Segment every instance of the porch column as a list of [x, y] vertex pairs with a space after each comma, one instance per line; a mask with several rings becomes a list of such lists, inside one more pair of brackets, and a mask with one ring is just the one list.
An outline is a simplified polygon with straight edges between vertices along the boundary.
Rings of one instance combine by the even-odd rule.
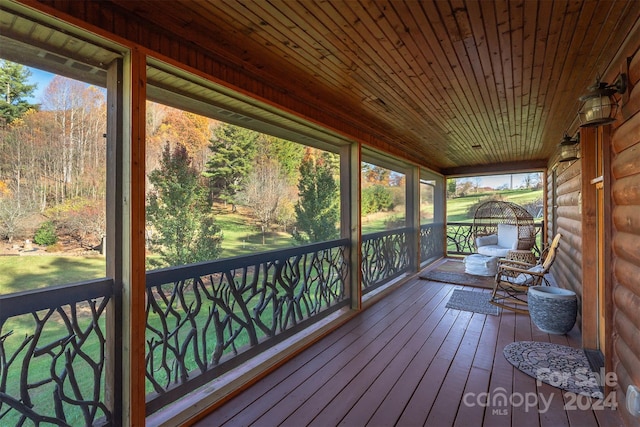
[[123, 59], [117, 59], [109, 67], [107, 73], [107, 116], [106, 153], [107, 171], [106, 194], [106, 276], [113, 278], [114, 287], [113, 296], [106, 311], [106, 325], [105, 402], [111, 411], [115, 420], [122, 420], [123, 409], [122, 394], [123, 366], [122, 351], [123, 326], [122, 305], [123, 273], [123, 247], [124, 231], [122, 226], [124, 217], [123, 202], [123, 137], [125, 133], [123, 129]]
[[349, 287], [348, 291], [351, 298], [351, 308], [357, 310], [361, 309], [362, 294], [361, 289], [361, 220], [360, 205], [361, 147], [359, 143], [353, 143], [342, 147], [340, 154], [340, 168], [341, 224], [341, 237], [350, 239], [350, 245], [348, 251], [349, 262], [347, 282]]
[[418, 272], [420, 264], [420, 174], [420, 169], [416, 166], [412, 166], [407, 170], [406, 181], [406, 187], [405, 191], [406, 195], [406, 224], [411, 230], [407, 238], [407, 243], [409, 255], [410, 268], [412, 272]]
[[125, 59], [124, 86], [125, 101], [123, 130], [125, 135], [123, 146], [124, 166], [122, 230], [123, 285], [122, 294], [123, 308], [122, 347], [123, 369], [123, 425], [136, 426], [145, 426], [145, 337], [146, 321], [145, 298], [146, 290], [145, 273], [145, 170], [146, 56], [135, 47]]

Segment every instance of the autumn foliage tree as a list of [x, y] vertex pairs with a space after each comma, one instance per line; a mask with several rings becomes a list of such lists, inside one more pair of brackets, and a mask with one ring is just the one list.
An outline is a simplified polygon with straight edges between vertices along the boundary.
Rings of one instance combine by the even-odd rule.
[[147, 219], [155, 231], [150, 242], [151, 248], [163, 258], [159, 263], [152, 258], [150, 262], [153, 266], [167, 265], [172, 266], [188, 264], [217, 258], [221, 250], [220, 246], [222, 238], [219, 227], [216, 223], [207, 202], [207, 190], [200, 182], [200, 174], [191, 164], [191, 160], [184, 145], [178, 143], [172, 151], [168, 143], [163, 151], [159, 169], [152, 171], [149, 176], [153, 189], [148, 196]]

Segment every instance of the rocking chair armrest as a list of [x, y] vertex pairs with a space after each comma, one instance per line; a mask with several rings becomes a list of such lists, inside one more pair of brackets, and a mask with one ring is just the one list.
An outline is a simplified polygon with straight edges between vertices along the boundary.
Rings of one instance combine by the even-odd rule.
[[498, 267], [507, 266], [519, 268], [519, 267], [524, 268], [530, 268], [536, 265], [537, 264], [533, 264], [521, 261], [514, 260], [510, 260], [505, 258], [498, 260]]

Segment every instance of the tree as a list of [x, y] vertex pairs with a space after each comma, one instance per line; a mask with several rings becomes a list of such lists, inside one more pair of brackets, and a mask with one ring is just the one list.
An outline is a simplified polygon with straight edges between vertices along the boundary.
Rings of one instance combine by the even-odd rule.
[[257, 132], [225, 123], [215, 128], [213, 137], [210, 146], [212, 153], [206, 165], [206, 171], [202, 174], [209, 179], [211, 199], [219, 198], [228, 203], [233, 203], [235, 194], [241, 189], [243, 181], [251, 171], [252, 163], [255, 153], [256, 142], [259, 136]]
[[100, 195], [104, 195], [104, 161], [106, 150], [105, 140], [103, 136], [106, 128], [106, 105], [103, 92], [99, 89], [81, 82], [56, 75], [46, 88], [43, 97], [43, 107], [52, 114], [55, 125], [55, 132], [51, 134], [49, 143], [56, 152], [56, 156], [52, 160], [56, 185], [55, 200], [62, 201], [68, 198]]
[[455, 178], [449, 178], [451, 179], [447, 179], [447, 198], [451, 198], [455, 197], [456, 193], [457, 184]]
[[[157, 250], [166, 265], [174, 266], [188, 264], [217, 258], [221, 250], [220, 246], [222, 238], [220, 228], [215, 222], [207, 202], [207, 190], [200, 182], [199, 174], [191, 164], [191, 160], [184, 145], [178, 143], [172, 153], [169, 144], [165, 144], [159, 169], [150, 172], [149, 179], [154, 188], [148, 198], [147, 219], [156, 232], [150, 242], [153, 249]], [[151, 264], [161, 264], [156, 262]]]
[[336, 225], [339, 220], [339, 196], [338, 185], [333, 176], [333, 172], [327, 160], [320, 156], [316, 158], [309, 148], [300, 166], [300, 180], [298, 184], [299, 200], [295, 207], [298, 231], [295, 236], [300, 242], [317, 242], [329, 240], [338, 237], [338, 231]]
[[249, 175], [246, 186], [243, 191], [239, 193], [239, 200], [251, 208], [253, 212], [256, 216], [261, 226], [263, 238], [263, 245], [265, 242], [265, 234], [268, 230], [271, 224], [276, 221], [279, 208], [282, 200], [286, 195], [287, 184], [286, 179], [282, 177], [278, 163], [269, 159], [262, 159], [264, 160], [257, 164]]
[[462, 180], [457, 183], [457, 192], [459, 196], [464, 197], [468, 195], [471, 191], [473, 185], [470, 180]]
[[8, 124], [20, 117], [30, 109], [35, 109], [37, 105], [29, 103], [26, 99], [32, 96], [37, 86], [36, 84], [28, 84], [27, 82], [32, 73], [23, 65], [4, 60], [0, 60], [0, 89], [2, 92], [2, 96], [0, 100], [0, 115]]
[[257, 141], [258, 143], [256, 157], [256, 164], [264, 157], [269, 159], [273, 159], [278, 163], [281, 175], [286, 178], [289, 183], [295, 185], [299, 178], [299, 167], [305, 152], [305, 148], [303, 145], [290, 141], [263, 134]]
[[523, 185], [525, 189], [537, 189], [541, 181], [539, 173], [527, 173], [523, 178]]
[[25, 197], [17, 197], [15, 193], [10, 190], [6, 183], [0, 181], [0, 237], [5, 238], [11, 243], [14, 237], [23, 230], [24, 220], [36, 211], [32, 204]]
[[361, 172], [365, 183], [376, 184], [382, 184], [384, 185], [389, 184], [390, 175], [390, 171], [387, 169], [373, 164], [367, 163], [363, 163]]

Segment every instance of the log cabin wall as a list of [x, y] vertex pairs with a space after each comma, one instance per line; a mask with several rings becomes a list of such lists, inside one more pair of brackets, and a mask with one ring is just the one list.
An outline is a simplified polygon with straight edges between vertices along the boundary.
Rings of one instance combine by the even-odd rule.
[[547, 181], [548, 185], [547, 190], [549, 211], [555, 210], [556, 214], [555, 224], [553, 224], [553, 216], [549, 214], [548, 233], [547, 240], [550, 241], [555, 233], [562, 233], [560, 247], [551, 270], [558, 286], [574, 291], [578, 298], [578, 324], [581, 325], [582, 281], [582, 247], [581, 243], [582, 235], [581, 210], [581, 185], [582, 181], [581, 160], [560, 164], [555, 169], [549, 169]]
[[[611, 239], [612, 265], [611, 281], [612, 285], [613, 319], [613, 368], [618, 377], [620, 407], [624, 407], [624, 394], [631, 383], [640, 387], [640, 153], [640, 52], [636, 51], [632, 57], [628, 58], [628, 64], [620, 64], [621, 69], [628, 68], [629, 88], [622, 101], [622, 122], [612, 131], [611, 144], [611, 177], [612, 233]], [[638, 418], [631, 418], [625, 408], [621, 412], [628, 426], [638, 424]], [[635, 48], [640, 49], [637, 41]]]
[[[600, 136], [604, 141], [609, 167], [604, 173], [605, 182], [609, 179], [609, 194], [605, 194], [605, 218], [609, 236], [605, 236], [606, 253], [609, 257], [605, 262], [606, 303], [608, 308], [606, 332], [610, 340], [605, 351], [607, 371], [615, 372], [617, 380], [616, 392], [618, 406], [626, 425], [637, 425], [639, 419], [631, 417], [625, 406], [626, 392], [629, 385], [640, 385], [640, 296], [640, 201], [640, 45], [636, 40], [635, 45], [627, 48], [633, 53], [610, 68], [615, 71], [627, 73], [629, 80], [629, 88], [620, 101], [622, 107], [617, 120], [611, 127], [600, 131]], [[582, 209], [591, 209], [590, 202], [583, 198], [583, 192], [590, 184], [591, 177], [584, 173], [582, 160], [565, 163], [550, 163], [547, 178], [547, 238], [551, 239], [556, 231], [562, 234], [560, 250], [551, 270], [558, 286], [576, 291], [579, 302], [578, 325], [582, 326], [583, 336], [596, 320], [589, 318], [597, 313], [584, 309], [585, 319], [582, 318], [583, 283], [589, 280], [587, 271], [583, 268], [585, 215]], [[583, 156], [590, 156], [585, 150], [592, 149], [592, 136], [581, 142]], [[608, 81], [613, 81], [617, 75], [613, 74]]]

